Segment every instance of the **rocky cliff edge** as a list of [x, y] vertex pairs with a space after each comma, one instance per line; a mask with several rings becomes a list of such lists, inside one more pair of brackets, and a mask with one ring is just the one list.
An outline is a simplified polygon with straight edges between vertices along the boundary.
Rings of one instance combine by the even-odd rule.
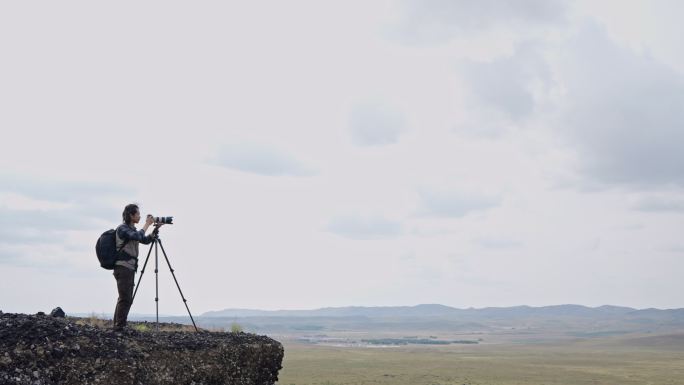
[[155, 332], [153, 328], [141, 328], [149, 331], [128, 330], [115, 332], [106, 327], [98, 327], [70, 318], [61, 318], [48, 315], [33, 315], [0, 313], [0, 384], [61, 385], [84, 385], [89, 384], [112, 385], [155, 385], [159, 384], [188, 385], [212, 385], [216, 384], [255, 385], [275, 384], [284, 354], [283, 344], [268, 337], [247, 333], [168, 331]]

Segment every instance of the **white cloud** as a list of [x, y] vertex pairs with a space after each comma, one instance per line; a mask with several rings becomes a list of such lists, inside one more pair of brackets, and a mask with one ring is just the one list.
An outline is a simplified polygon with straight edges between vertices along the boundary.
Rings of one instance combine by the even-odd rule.
[[655, 195], [648, 195], [641, 197], [633, 203], [632, 207], [636, 210], [647, 212], [658, 212], [671, 213], [684, 212], [684, 197], [671, 194], [661, 194]]
[[483, 237], [472, 240], [477, 244], [482, 247], [489, 249], [502, 249], [519, 248], [525, 246], [521, 242], [514, 240], [505, 238], [495, 237]]
[[397, 142], [401, 133], [406, 130], [405, 125], [405, 121], [399, 112], [378, 104], [361, 104], [354, 107], [350, 114], [350, 131], [353, 143], [362, 146], [374, 146], [385, 145]]
[[131, 193], [131, 189], [111, 183], [98, 183], [86, 181], [64, 180], [25, 175], [21, 176], [7, 174], [0, 176], [0, 195], [3, 199], [0, 203], [0, 258], [6, 263], [28, 266], [30, 261], [36, 261], [38, 256], [47, 249], [52, 254], [41, 263], [55, 263], [70, 264], [70, 260], [66, 256], [75, 247], [82, 252], [83, 248], [72, 243], [72, 233], [94, 232], [92, 236], [96, 240], [102, 227], [120, 215], [120, 208], [109, 203], [111, 199], [122, 199]]
[[254, 143], [231, 143], [221, 147], [215, 159], [215, 164], [228, 168], [251, 173], [268, 176], [310, 176], [316, 174], [312, 168], [307, 166], [288, 153], [271, 147]]
[[410, 0], [400, 2], [400, 21], [397, 27], [401, 37], [408, 42], [442, 42], [463, 34], [471, 35], [484, 33], [491, 29], [497, 30], [515, 28], [527, 28], [538, 25], [545, 26], [552, 26], [565, 21], [566, 6], [564, 1], [546, 0], [523, 0], [512, 2], [502, 2], [494, 0], [434, 0], [430, 1]]
[[684, 102], [684, 79], [681, 74], [646, 55], [633, 52], [612, 42], [602, 29], [594, 25], [586, 25], [576, 37], [560, 49], [558, 55], [558, 76], [563, 92], [556, 101], [559, 111], [557, 120], [549, 123], [559, 126], [577, 152], [581, 173], [596, 183], [642, 188], [657, 185], [684, 185], [684, 156], [679, 144], [684, 142], [684, 111], [681, 107]]
[[421, 216], [447, 217], [458, 218], [465, 216], [470, 213], [489, 209], [500, 205], [500, 198], [484, 194], [466, 193], [461, 191], [438, 189], [427, 189], [423, 188], [418, 191], [422, 205], [416, 215]]
[[[37, 200], [66, 203], [102, 200], [103, 197], [130, 194], [133, 190], [129, 187], [109, 182], [103, 182], [57, 179], [53, 177], [44, 177], [10, 174], [0, 175], [0, 193], [13, 193]], [[101, 178], [107, 178], [104, 174]]]
[[332, 219], [326, 227], [326, 230], [331, 232], [351, 239], [360, 240], [365, 240], [387, 238], [393, 238], [402, 235], [403, 229], [400, 222], [374, 216], [340, 216]]
[[499, 135], [503, 133], [513, 124], [523, 124], [538, 113], [539, 100], [544, 97], [551, 82], [549, 70], [541, 52], [542, 47], [531, 43], [517, 45], [513, 54], [500, 57], [485, 62], [481, 61], [463, 60], [459, 67], [459, 75], [468, 91], [464, 99], [464, 110], [465, 118], [457, 127], [459, 131], [489, 135]]

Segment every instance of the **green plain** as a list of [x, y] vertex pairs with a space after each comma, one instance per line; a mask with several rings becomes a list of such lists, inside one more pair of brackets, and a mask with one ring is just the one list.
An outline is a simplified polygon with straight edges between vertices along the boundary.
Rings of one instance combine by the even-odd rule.
[[384, 348], [366, 347], [341, 347], [304, 344], [294, 341], [282, 341], [286, 352], [279, 377], [278, 385], [331, 385], [354, 384], [431, 385], [441, 384], [458, 385], [549, 385], [553, 384], [574, 385], [684, 385], [684, 348], [680, 338], [670, 339], [667, 335], [641, 338], [611, 338], [564, 341], [534, 344], [516, 343], [434, 346], [405, 346]]

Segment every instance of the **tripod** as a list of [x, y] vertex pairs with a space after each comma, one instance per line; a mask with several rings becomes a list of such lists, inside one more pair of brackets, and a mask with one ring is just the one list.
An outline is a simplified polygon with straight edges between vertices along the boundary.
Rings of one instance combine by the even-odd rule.
[[159, 312], [158, 303], [159, 299], [158, 288], [158, 247], [161, 247], [162, 252], [175, 282], [188, 313], [190, 317], [196, 332], [199, 332], [189, 308], [187, 304], [187, 301], [182, 292], [170, 263], [159, 236], [159, 227], [162, 225], [155, 225], [152, 233], [153, 239], [146, 258], [142, 268], [141, 273], [133, 294], [133, 300], [134, 300], [145, 270], [147, 264], [153, 248], [155, 251], [155, 294], [156, 316], [156, 330], [159, 331]]

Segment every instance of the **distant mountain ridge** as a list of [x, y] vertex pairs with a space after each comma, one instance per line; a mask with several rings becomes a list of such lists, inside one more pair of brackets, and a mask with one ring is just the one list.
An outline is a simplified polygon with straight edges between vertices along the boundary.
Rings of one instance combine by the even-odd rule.
[[413, 306], [387, 306], [367, 307], [361, 306], [329, 307], [307, 310], [267, 310], [245, 309], [228, 309], [205, 312], [200, 316], [205, 317], [371, 317], [435, 317], [514, 318], [534, 316], [555, 317], [594, 317], [637, 316], [670, 315], [678, 318], [684, 316], [684, 309], [637, 309], [629, 307], [606, 305], [595, 307], [590, 307], [582, 305], [568, 304], [534, 307], [525, 305], [509, 307], [494, 307], [461, 309], [439, 304], [421, 304]]
[[[362, 332], [382, 335], [394, 333], [405, 335], [416, 335], [463, 334], [496, 336], [506, 339], [514, 335], [528, 341], [561, 338], [599, 338], [629, 334], [684, 334], [684, 309], [637, 309], [629, 307], [609, 305], [595, 307], [573, 304], [569, 304], [535, 307], [525, 305], [508, 307], [493, 307], [461, 309], [439, 304], [422, 304], [414, 306], [385, 306], [369, 307], [361, 306], [331, 307], [303, 310], [279, 310], [229, 309], [207, 312], [195, 318], [203, 327], [230, 328], [235, 322], [247, 330], [264, 334], [270, 333], [292, 335]], [[166, 317], [167, 322], [190, 323], [188, 316]]]

